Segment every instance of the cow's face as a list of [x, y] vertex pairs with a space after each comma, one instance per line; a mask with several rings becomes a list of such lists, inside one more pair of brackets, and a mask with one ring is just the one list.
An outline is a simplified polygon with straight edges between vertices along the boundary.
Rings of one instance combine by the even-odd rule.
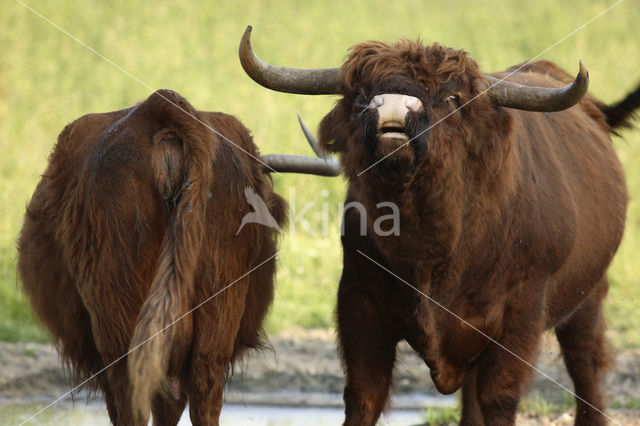
[[472, 130], [464, 119], [473, 117], [484, 110], [483, 115], [488, 116], [496, 109], [485, 100], [459, 108], [476, 95], [475, 82], [484, 81], [475, 62], [464, 52], [435, 45], [426, 47], [420, 43], [405, 40], [393, 45], [377, 42], [369, 42], [355, 46], [340, 71], [340, 81], [343, 98], [324, 119], [320, 128], [320, 142], [329, 151], [342, 152], [346, 170], [350, 165], [361, 170], [374, 165], [388, 171], [402, 171], [403, 176], [408, 177], [418, 168], [426, 167], [436, 169], [451, 163], [453, 157], [465, 155], [468, 137]]
[[425, 150], [428, 134], [429, 118], [428, 109], [424, 108], [423, 100], [427, 96], [417, 88], [408, 87], [403, 89], [394, 87], [393, 80], [379, 88], [371, 91], [371, 95], [363, 91], [356, 97], [355, 105], [363, 105], [362, 110], [357, 114], [362, 132], [362, 145], [372, 160], [377, 161], [395, 155], [399, 156], [391, 164], [413, 163], [421, 157]]

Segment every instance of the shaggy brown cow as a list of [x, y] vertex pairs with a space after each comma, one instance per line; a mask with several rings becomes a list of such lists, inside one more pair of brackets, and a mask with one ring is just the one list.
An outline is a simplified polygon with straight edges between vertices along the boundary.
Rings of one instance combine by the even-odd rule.
[[[111, 422], [116, 425], [147, 424], [150, 409], [157, 425], [176, 425], [188, 399], [193, 424], [218, 424], [226, 369], [245, 349], [261, 346], [262, 322], [272, 299], [276, 246], [276, 230], [252, 223], [239, 230], [243, 216], [250, 211], [245, 191], [261, 199], [279, 227], [286, 221], [286, 202], [273, 191], [271, 182], [254, 157], [260, 156], [247, 129], [236, 118], [222, 113], [197, 111], [177, 93], [162, 89], [132, 108], [113, 112], [87, 115], [68, 125], [60, 135], [46, 170], [29, 204], [19, 242], [18, 268], [25, 290], [39, 318], [50, 330], [63, 358], [80, 380], [84, 379], [113, 364], [97, 377], [97, 385], [104, 394]], [[284, 170], [288, 167], [283, 155], [263, 159]], [[299, 165], [288, 171], [301, 171]], [[121, 358], [131, 349], [128, 359]]]
[[[487, 77], [466, 52], [405, 40], [392, 44], [371, 41], [354, 46], [341, 69], [310, 70], [276, 69], [254, 56], [249, 43], [250, 27], [240, 45], [244, 68], [257, 81], [272, 89], [297, 93], [338, 93], [343, 96], [319, 126], [320, 147], [339, 154], [349, 184], [346, 203], [359, 202], [366, 208], [367, 234], [360, 233], [361, 212], [348, 208], [344, 217], [344, 267], [338, 293], [337, 313], [339, 342], [346, 372], [346, 425], [374, 425], [388, 400], [397, 343], [405, 339], [424, 360], [439, 391], [450, 394], [462, 386], [462, 425], [513, 425], [522, 388], [531, 373], [542, 331], [554, 327], [577, 394], [577, 424], [604, 424], [600, 379], [607, 361], [601, 305], [609, 287], [605, 273], [622, 237], [628, 198], [622, 169], [613, 149], [609, 134], [625, 124], [640, 101], [640, 89], [616, 106], [608, 107], [587, 94], [588, 77], [583, 67], [573, 84], [569, 75], [551, 62], [538, 62]], [[399, 208], [400, 232], [377, 235], [375, 231], [376, 204], [393, 201]]]

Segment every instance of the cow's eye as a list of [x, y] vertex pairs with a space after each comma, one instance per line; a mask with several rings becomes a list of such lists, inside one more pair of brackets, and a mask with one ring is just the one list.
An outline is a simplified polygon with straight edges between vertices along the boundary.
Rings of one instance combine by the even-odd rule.
[[455, 105], [456, 109], [460, 107], [460, 97], [456, 94], [455, 94], [453, 95], [448, 96], [447, 100], [451, 102]]
[[369, 97], [366, 92], [362, 89], [360, 89], [355, 99], [353, 104], [356, 114], [359, 115], [361, 114], [368, 108], [370, 101]]

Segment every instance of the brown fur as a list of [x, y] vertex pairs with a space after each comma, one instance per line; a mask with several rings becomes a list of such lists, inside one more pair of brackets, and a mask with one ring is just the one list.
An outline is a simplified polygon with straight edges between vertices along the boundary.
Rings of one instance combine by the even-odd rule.
[[[387, 402], [398, 341], [405, 339], [427, 363], [437, 388], [445, 394], [463, 388], [462, 425], [513, 425], [521, 393], [532, 368], [362, 256], [360, 250], [529, 363], [535, 362], [540, 334], [554, 326], [577, 394], [599, 410], [604, 410], [600, 381], [607, 360], [601, 304], [608, 287], [606, 271], [623, 233], [628, 198], [622, 169], [613, 149], [605, 115], [591, 95], [566, 111], [551, 113], [524, 112], [496, 106], [482, 95], [458, 111], [450, 95], [457, 95], [462, 105], [480, 93], [487, 81], [466, 52], [404, 40], [394, 44], [367, 42], [353, 47], [339, 74], [343, 97], [320, 124], [320, 145], [339, 154], [349, 185], [346, 203], [357, 201], [367, 208], [368, 235], [359, 235], [359, 212], [348, 208], [344, 218], [344, 267], [339, 289], [337, 311], [339, 341], [347, 377], [345, 392], [346, 425], [374, 425]], [[423, 136], [366, 172], [358, 174], [383, 157], [378, 148], [366, 151], [368, 121], [366, 107], [374, 95], [393, 92], [419, 97], [426, 109], [414, 121], [433, 123], [454, 112]], [[551, 62], [536, 62], [518, 71], [508, 79], [528, 85], [562, 87], [569, 75]], [[377, 202], [393, 201], [400, 209], [400, 235], [378, 236], [373, 233]], [[603, 424], [604, 416], [578, 399], [576, 424]]]
[[[235, 235], [243, 215], [250, 211], [243, 190], [251, 186], [266, 203], [279, 224], [286, 221], [286, 202], [273, 192], [271, 180], [262, 174], [258, 163], [185, 113], [190, 113], [254, 156], [259, 155], [246, 128], [231, 115], [197, 111], [177, 93], [162, 89], [135, 107], [113, 112], [87, 115], [68, 125], [61, 134], [45, 172], [29, 204], [19, 242], [19, 273], [35, 311], [51, 332], [63, 358], [81, 379], [96, 373], [132, 349], [132, 353], [97, 376], [97, 385], [104, 394], [113, 425], [146, 424], [151, 410], [156, 424], [176, 424], [188, 399], [193, 424], [218, 424], [225, 373], [231, 362], [247, 348], [260, 346], [263, 320], [273, 296], [274, 258], [245, 277], [247, 272], [275, 254], [275, 230], [251, 224]], [[188, 315], [182, 316], [218, 291], [218, 295]], [[237, 280], [227, 291], [220, 290]]]

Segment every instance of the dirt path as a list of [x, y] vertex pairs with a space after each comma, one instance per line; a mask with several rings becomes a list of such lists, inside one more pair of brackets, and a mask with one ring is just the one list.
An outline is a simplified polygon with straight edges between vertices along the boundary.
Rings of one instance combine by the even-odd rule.
[[[247, 404], [276, 404], [342, 406], [341, 394], [344, 382], [335, 348], [333, 333], [325, 329], [287, 333], [271, 339], [272, 350], [254, 353], [237, 365], [227, 387], [225, 398], [226, 402], [241, 402]], [[56, 351], [51, 345], [30, 343], [0, 343], [0, 404], [58, 397], [69, 389], [69, 383], [59, 363]], [[615, 408], [609, 413], [623, 424], [640, 424], [640, 350], [626, 350], [616, 354], [615, 369], [608, 375], [606, 387]], [[396, 367], [393, 408], [425, 408], [425, 395], [438, 396], [424, 364], [407, 345], [400, 345], [397, 368]], [[521, 416], [517, 424], [572, 424], [573, 415], [569, 405], [572, 397], [557, 384], [537, 372], [530, 393], [533, 412], [543, 410], [542, 416], [530, 414]], [[571, 383], [566, 373], [555, 342], [549, 338], [544, 341], [537, 367], [562, 385], [571, 389]], [[549, 414], [549, 403], [561, 408], [559, 413]], [[437, 398], [434, 404], [450, 404], [452, 400]], [[542, 397], [546, 403], [540, 403]]]

